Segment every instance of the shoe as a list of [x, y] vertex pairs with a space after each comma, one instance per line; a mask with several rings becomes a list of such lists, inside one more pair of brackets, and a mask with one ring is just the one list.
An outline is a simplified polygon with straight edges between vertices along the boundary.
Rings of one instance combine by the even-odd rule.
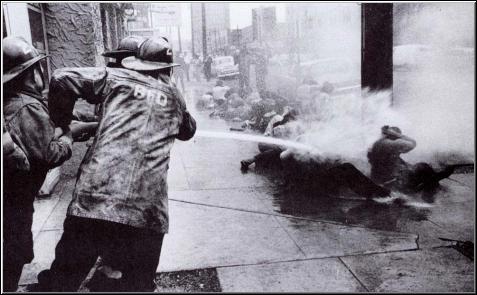
[[444, 170], [438, 173], [437, 174], [438, 181], [443, 179], [446, 178], [447, 178], [453, 174], [455, 170], [455, 167], [450, 165], [444, 168]]
[[243, 160], [239, 163], [241, 163], [241, 171], [243, 172], [247, 172], [249, 168], [250, 162], [245, 160]]

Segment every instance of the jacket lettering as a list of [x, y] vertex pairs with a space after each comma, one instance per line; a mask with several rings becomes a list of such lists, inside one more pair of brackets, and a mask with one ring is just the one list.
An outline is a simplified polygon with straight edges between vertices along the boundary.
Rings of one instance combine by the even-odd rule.
[[134, 95], [135, 97], [140, 99], [145, 98], [151, 103], [156, 102], [161, 106], [166, 106], [168, 100], [167, 96], [160, 92], [149, 89], [141, 85], [135, 85], [134, 91]]

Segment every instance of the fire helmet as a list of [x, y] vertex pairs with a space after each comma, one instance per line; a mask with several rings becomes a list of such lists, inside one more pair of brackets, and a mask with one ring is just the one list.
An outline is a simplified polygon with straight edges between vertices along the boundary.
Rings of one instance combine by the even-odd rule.
[[146, 39], [145, 37], [139, 36], [130, 36], [123, 38], [119, 43], [118, 48], [115, 50], [107, 51], [102, 54], [103, 56], [108, 57], [120, 59], [122, 60], [123, 59], [130, 56], [135, 56], [138, 52], [138, 50], [140, 46]]
[[48, 56], [40, 54], [37, 50], [22, 37], [16, 37], [13, 36], [4, 38], [2, 43], [3, 57], [3, 83], [7, 83], [24, 72], [37, 63]]
[[151, 71], [178, 66], [180, 65], [173, 62], [173, 55], [172, 48], [169, 42], [165, 38], [159, 37], [153, 37], [145, 40], [140, 46], [137, 55], [128, 57], [122, 60], [122, 64], [125, 68], [138, 71]]

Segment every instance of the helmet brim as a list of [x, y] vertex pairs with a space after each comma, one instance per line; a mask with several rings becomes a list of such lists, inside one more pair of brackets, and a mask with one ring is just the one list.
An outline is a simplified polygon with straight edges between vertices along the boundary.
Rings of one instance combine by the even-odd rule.
[[101, 54], [106, 57], [117, 58], [124, 58], [135, 55], [135, 52], [130, 50], [114, 50], [110, 51], [107, 51]]
[[2, 83], [6, 83], [10, 81], [21, 74], [32, 66], [34, 65], [41, 60], [50, 56], [46, 55], [40, 55], [19, 65], [14, 67], [11, 69], [5, 72], [2, 77]]
[[138, 58], [134, 56], [131, 56], [126, 58], [121, 61], [122, 66], [128, 69], [134, 70], [137, 71], [151, 71], [158, 70], [166, 68], [175, 67], [181, 65], [174, 63], [169, 63], [155, 62], [143, 60]]

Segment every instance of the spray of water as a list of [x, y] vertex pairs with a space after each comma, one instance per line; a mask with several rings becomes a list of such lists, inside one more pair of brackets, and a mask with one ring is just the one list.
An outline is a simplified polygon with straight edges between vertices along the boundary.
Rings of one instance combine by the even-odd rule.
[[204, 130], [198, 130], [194, 136], [201, 137], [213, 138], [226, 139], [231, 139], [245, 141], [261, 143], [272, 144], [286, 147], [296, 149], [302, 151], [314, 152], [318, 152], [316, 148], [310, 145], [299, 143], [294, 141], [264, 136], [247, 134], [236, 133], [226, 132], [208, 131]]
[[475, 80], [475, 11], [472, 3], [428, 3], [401, 9], [396, 8], [394, 40], [395, 45], [394, 54], [394, 87], [395, 109], [405, 117], [412, 125], [404, 130], [410, 136], [416, 139], [418, 144], [415, 150], [406, 155], [410, 161], [422, 161], [437, 162], [446, 158], [455, 157], [460, 161], [473, 162], [475, 157], [474, 153], [475, 141], [474, 112]]
[[[355, 163], [367, 162], [366, 152], [380, 136], [380, 130], [383, 125], [399, 126], [403, 133], [417, 140], [417, 148], [402, 157], [410, 162], [427, 161], [435, 166], [453, 156], [456, 162], [473, 162], [475, 157], [474, 152], [474, 100], [475, 86], [474, 81], [474, 10], [472, 4], [433, 3], [419, 5], [419, 9], [409, 8], [395, 9], [394, 38], [394, 86], [392, 91], [358, 93], [333, 96], [326, 107], [326, 120], [310, 120], [301, 118], [299, 122], [305, 131], [300, 137], [297, 133], [288, 141], [260, 136], [224, 132], [198, 131], [196, 135], [218, 138], [226, 138], [282, 145], [294, 150], [294, 153], [308, 157], [310, 151], [317, 152], [326, 158], [343, 159]], [[323, 14], [327, 16], [318, 27], [322, 35], [304, 44], [302, 48], [315, 47], [315, 59], [329, 57], [332, 52], [353, 59], [359, 58], [360, 47], [359, 26], [341, 17], [341, 5], [326, 10], [327, 6], [323, 4], [302, 4], [289, 11], [295, 11], [310, 15]], [[349, 16], [359, 15], [359, 6], [349, 8]], [[319, 83], [323, 83], [323, 77], [315, 77]], [[348, 32], [349, 36], [342, 36], [343, 32]], [[302, 34], [308, 33], [303, 29]]]
[[[304, 143], [317, 147], [326, 157], [365, 161], [367, 149], [380, 137], [380, 130], [383, 125], [399, 126], [404, 134], [417, 140], [417, 148], [402, 157], [411, 162], [426, 161], [437, 167], [440, 163], [473, 162], [475, 157], [474, 152], [475, 143], [474, 134], [475, 53], [474, 10], [471, 4], [437, 3], [425, 4], [395, 8], [394, 39], [394, 86], [392, 91], [334, 96], [327, 107], [327, 120], [302, 122], [306, 127], [307, 132], [303, 137]], [[339, 41], [328, 40], [325, 44], [327, 48], [339, 47]], [[333, 32], [332, 23], [327, 26], [324, 22], [320, 30]], [[309, 8], [320, 9], [320, 4], [310, 4]], [[359, 52], [358, 46], [347, 46], [351, 48]], [[317, 45], [316, 49], [319, 53], [322, 48]], [[345, 30], [352, 31], [345, 23]], [[336, 14], [341, 14], [337, 9]]]

